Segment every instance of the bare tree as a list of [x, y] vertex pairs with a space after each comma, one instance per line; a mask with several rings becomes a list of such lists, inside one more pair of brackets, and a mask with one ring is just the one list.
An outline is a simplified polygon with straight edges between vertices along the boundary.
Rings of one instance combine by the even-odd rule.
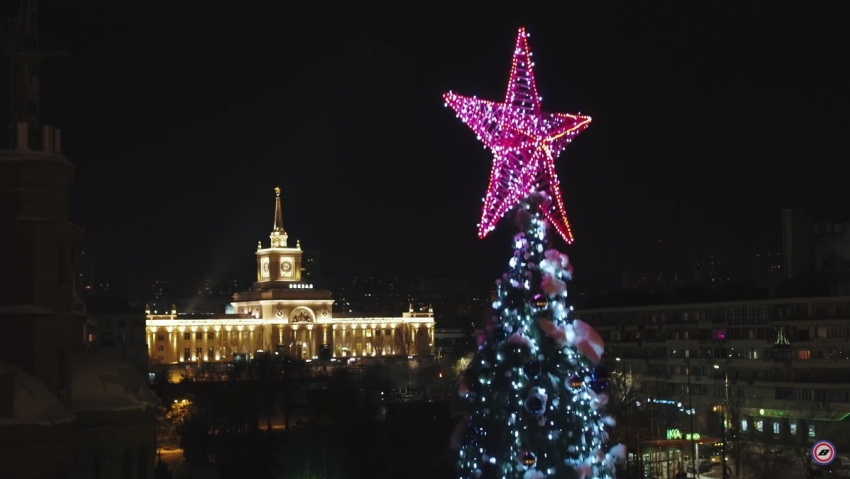
[[783, 477], [789, 477], [788, 470], [793, 462], [789, 456], [779, 453], [779, 451], [765, 447], [755, 449], [754, 447], [746, 457], [746, 461], [751, 475], [747, 476], [754, 479], [773, 479]]
[[[805, 415], [805, 430], [799, 428], [791, 437], [792, 453], [803, 469], [806, 479], [812, 479], [819, 476], [816, 465], [813, 460], [811, 450], [813, 444], [817, 441], [823, 439], [835, 439], [829, 436], [846, 437], [841, 431], [834, 430], [834, 425], [838, 424], [837, 420], [844, 414], [832, 410], [828, 405], [811, 405]], [[817, 422], [814, 436], [810, 436], [808, 427], [815, 426], [815, 415], [821, 420]]]
[[[612, 372], [608, 389], [609, 399], [607, 409], [617, 420], [616, 426], [611, 432], [610, 443], [624, 443], [628, 449], [636, 452], [640, 431], [646, 427], [646, 414], [638, 413], [645, 395], [642, 390], [643, 382], [641, 375], [630, 371], [616, 371]], [[631, 465], [626, 463], [626, 474]]]
[[472, 361], [474, 357], [474, 353], [468, 353], [465, 355], [460, 357], [454, 364], [452, 370], [456, 381], [460, 379]]
[[414, 354], [414, 348], [415, 344], [413, 335], [412, 326], [408, 324], [403, 324], [396, 333], [395, 338], [396, 354], [405, 356]]

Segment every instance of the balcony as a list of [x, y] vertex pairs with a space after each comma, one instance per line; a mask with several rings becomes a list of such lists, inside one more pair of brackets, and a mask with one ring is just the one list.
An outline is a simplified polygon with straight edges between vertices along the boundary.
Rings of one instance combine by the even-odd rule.
[[774, 365], [779, 365], [783, 367], [791, 367], [792, 363], [792, 359], [789, 357], [775, 357], [771, 360], [773, 360]]
[[817, 368], [818, 369], [847, 369], [850, 363], [847, 359], [800, 359], [795, 358], [788, 361], [788, 362], [792, 368], [811, 369]]
[[666, 340], [665, 344], [667, 347], [680, 348], [686, 349], [687, 348], [698, 348], [700, 344], [700, 340], [696, 339], [669, 339], [671, 340]]

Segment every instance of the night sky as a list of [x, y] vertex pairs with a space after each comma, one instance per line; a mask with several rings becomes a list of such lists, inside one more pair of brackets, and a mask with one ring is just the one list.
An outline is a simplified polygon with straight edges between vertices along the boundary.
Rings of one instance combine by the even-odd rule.
[[559, 2], [556, 11], [542, 3], [514, 2], [516, 9], [461, 2], [364, 2], [228, 3], [226, 8], [210, 2], [103, 2], [39, 1], [42, 48], [66, 49], [71, 55], [44, 63], [42, 121], [62, 127], [66, 154], [78, 167], [72, 219], [85, 228], [87, 251], [95, 257], [96, 279], [252, 276], [257, 240], [267, 243], [273, 220], [274, 186], [282, 187], [284, 223], [292, 243], [299, 238], [304, 248], [321, 250], [324, 275], [496, 276], [506, 268], [514, 226], [507, 219], [483, 242], [475, 235], [492, 156], [440, 100], [446, 90], [500, 101], [504, 95], [517, 27], [528, 28], [544, 110], [590, 114], [594, 121], [556, 161], [576, 243], [561, 248], [572, 256], [577, 275], [619, 278], [620, 271], [677, 269], [689, 252], [712, 246], [736, 249], [778, 246], [780, 208], [799, 207], [825, 218], [843, 220], [848, 217], [848, 30], [848, 2], [835, 1], [775, 5], [771, 2]]

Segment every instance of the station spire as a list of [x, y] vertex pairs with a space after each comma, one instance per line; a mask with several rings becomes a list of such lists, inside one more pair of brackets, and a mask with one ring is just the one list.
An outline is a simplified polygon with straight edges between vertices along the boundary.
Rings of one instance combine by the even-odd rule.
[[280, 196], [280, 187], [275, 187], [275, 192], [276, 196], [275, 201], [275, 210], [273, 230], [270, 236], [272, 248], [286, 248], [288, 236], [283, 227], [282, 214]]

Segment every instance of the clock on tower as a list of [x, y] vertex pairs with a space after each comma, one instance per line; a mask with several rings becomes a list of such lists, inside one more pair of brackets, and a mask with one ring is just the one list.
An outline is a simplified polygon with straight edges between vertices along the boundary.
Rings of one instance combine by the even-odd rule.
[[269, 278], [269, 272], [270, 274], [269, 267], [269, 258], [267, 257], [262, 257], [261, 260], [261, 277], [264, 278]]
[[291, 278], [294, 273], [294, 259], [290, 257], [280, 257], [280, 276], [286, 278]]
[[280, 189], [276, 187], [274, 225], [270, 237], [270, 246], [264, 249], [261, 242], [256, 252], [258, 272], [256, 286], [262, 288], [278, 288], [284, 286], [276, 283], [284, 282], [288, 283], [301, 281], [301, 259], [302, 253], [300, 241], [296, 241], [296, 245], [292, 248], [286, 244], [288, 236], [284, 229], [282, 219], [281, 193]]

